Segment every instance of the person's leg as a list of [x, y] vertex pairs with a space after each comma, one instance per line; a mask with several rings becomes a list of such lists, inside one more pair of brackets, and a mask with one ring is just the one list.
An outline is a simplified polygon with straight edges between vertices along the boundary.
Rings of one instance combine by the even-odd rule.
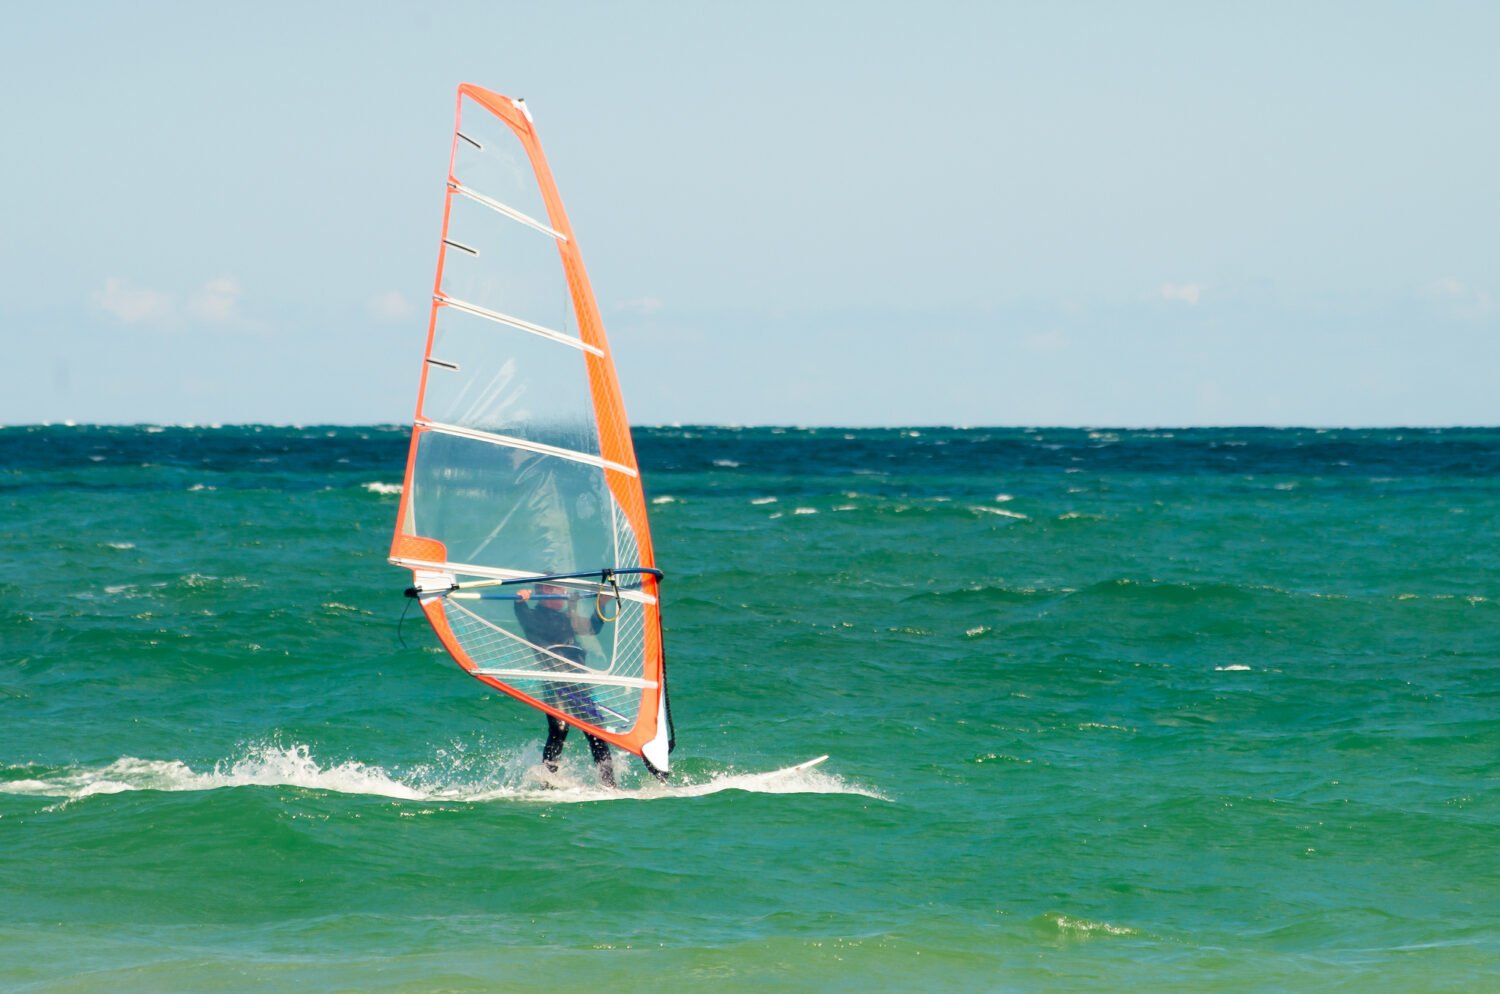
[[557, 762], [562, 750], [568, 730], [568, 724], [551, 715], [547, 715], [549, 730], [542, 757], [544, 767], [549, 771], [555, 773], [558, 768]]
[[591, 735], [586, 735], [600, 781], [604, 786], [612, 788], [616, 786], [612, 757], [608, 744], [603, 740]]

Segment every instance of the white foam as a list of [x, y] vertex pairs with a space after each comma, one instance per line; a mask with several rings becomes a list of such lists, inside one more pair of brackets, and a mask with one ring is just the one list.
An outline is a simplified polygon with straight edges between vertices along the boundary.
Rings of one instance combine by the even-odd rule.
[[189, 573], [180, 578], [180, 582], [191, 588], [201, 588], [213, 586], [247, 587], [256, 588], [259, 584], [251, 581], [243, 576], [233, 576], [223, 577], [194, 573]]
[[424, 794], [390, 777], [385, 771], [352, 760], [325, 769], [314, 760], [307, 745], [264, 745], [253, 748], [232, 763], [218, 762], [210, 772], [198, 773], [180, 760], [150, 760], [125, 756], [103, 767], [65, 769], [44, 780], [26, 780], [0, 784], [0, 792], [58, 797], [74, 800], [95, 795], [147, 790], [170, 792], [199, 791], [248, 786], [290, 786], [354, 794], [363, 794], [416, 799]]
[[662, 505], [676, 503], [679, 499], [670, 495], [663, 495], [652, 499], [651, 503], [654, 505]]
[[778, 498], [774, 496], [769, 496], [765, 497], [755, 498], [749, 502], [753, 505], [764, 505], [778, 502]]
[[1095, 933], [1120, 936], [1138, 934], [1135, 929], [1106, 922], [1099, 922], [1078, 918], [1073, 918], [1060, 914], [1055, 916], [1054, 923], [1060, 931], [1086, 934]]
[[982, 513], [985, 513], [1020, 520], [1029, 520], [1029, 516], [1023, 513], [981, 505], [972, 506], [971, 510]]
[[367, 482], [361, 485], [363, 488], [372, 493], [380, 495], [397, 495], [401, 494], [403, 488], [401, 484], [397, 484], [380, 482]]

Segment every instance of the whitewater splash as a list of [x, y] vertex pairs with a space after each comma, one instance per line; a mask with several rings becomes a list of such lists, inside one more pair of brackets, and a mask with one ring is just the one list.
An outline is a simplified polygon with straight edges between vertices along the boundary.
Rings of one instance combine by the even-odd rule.
[[551, 803], [703, 796], [729, 790], [774, 794], [850, 794], [885, 800], [882, 794], [817, 769], [790, 769], [747, 774], [727, 769], [662, 785], [641, 774], [638, 783], [627, 781], [618, 789], [606, 789], [593, 780], [591, 764], [574, 767], [566, 763], [553, 775], [518, 755], [497, 755], [487, 770], [473, 771], [472, 762], [452, 763], [441, 772], [436, 765], [422, 767], [406, 774], [394, 774], [378, 766], [351, 760], [326, 766], [317, 762], [308, 746], [273, 743], [253, 746], [236, 760], [217, 763], [210, 772], [197, 772], [180, 760], [147, 760], [127, 756], [101, 767], [69, 767], [30, 778], [5, 779], [21, 770], [0, 771], [0, 794], [62, 798], [66, 803], [96, 795], [138, 791], [187, 792], [246, 787], [289, 787], [321, 792], [382, 797], [403, 800], [460, 802], [535, 801]]

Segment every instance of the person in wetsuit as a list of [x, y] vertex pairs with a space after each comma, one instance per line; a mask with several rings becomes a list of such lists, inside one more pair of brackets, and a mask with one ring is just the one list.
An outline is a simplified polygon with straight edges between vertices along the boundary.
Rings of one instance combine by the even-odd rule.
[[[525, 638], [534, 645], [546, 650], [536, 654], [541, 667], [551, 670], [567, 670], [567, 665], [556, 656], [582, 665], [586, 652], [578, 643], [578, 636], [584, 634], [597, 635], [605, 622], [596, 609], [586, 618], [578, 617], [576, 597], [568, 595], [562, 586], [540, 582], [536, 586], [537, 604], [531, 604], [532, 590], [528, 587], [521, 588], [515, 603], [516, 616]], [[582, 685], [559, 682], [550, 685], [553, 705], [585, 718], [598, 710]], [[548, 735], [543, 751], [543, 766], [554, 774], [570, 726], [550, 713], [548, 719]], [[585, 733], [601, 784], [611, 788], [616, 785], [612, 756], [608, 744], [598, 737]]]

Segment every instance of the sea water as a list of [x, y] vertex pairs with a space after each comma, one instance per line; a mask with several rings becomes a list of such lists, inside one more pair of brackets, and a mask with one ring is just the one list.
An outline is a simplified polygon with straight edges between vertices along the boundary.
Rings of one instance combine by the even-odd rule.
[[[560, 790], [535, 780], [544, 719], [459, 672], [401, 594], [409, 575], [385, 563], [407, 440], [402, 428], [184, 428], [56, 426], [0, 429], [0, 991], [432, 992], [589, 990], [854, 992], [1479, 991], [1500, 989], [1500, 435], [1491, 430], [641, 429], [636, 435], [659, 557], [678, 743], [671, 787], [652, 786], [626, 756], [620, 792], [595, 787], [583, 742], [569, 742]], [[808, 772], [764, 775], [827, 752], [831, 758]]]

